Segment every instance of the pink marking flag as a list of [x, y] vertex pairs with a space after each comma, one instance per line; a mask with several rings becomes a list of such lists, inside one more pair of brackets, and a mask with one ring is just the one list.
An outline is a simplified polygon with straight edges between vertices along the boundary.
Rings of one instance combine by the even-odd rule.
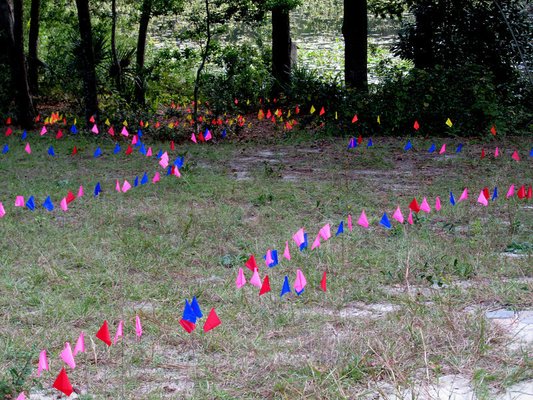
[[4, 217], [6, 213], [3, 205], [1, 201], [0, 203], [0, 218]]
[[131, 184], [126, 180], [125, 180], [122, 186], [122, 192], [125, 193], [131, 189]]
[[205, 323], [203, 327], [204, 332], [208, 332], [210, 330], [215, 328], [220, 325], [221, 325], [221, 321], [216, 313], [214, 308], [212, 308], [209, 313]]
[[27, 398], [24, 393], [25, 392], [21, 392], [16, 399], [17, 400], [27, 400]]
[[61, 200], [60, 205], [60, 206], [63, 211], [67, 211], [68, 209], [68, 205], [66, 197], [65, 197]]
[[140, 339], [141, 337], [143, 332], [140, 318], [137, 314], [136, 316], [135, 323], [136, 336]]
[[172, 169], [172, 174], [177, 177], [180, 178], [181, 176], [180, 172], [177, 166], [173, 166]]
[[119, 180], [118, 179], [116, 180], [115, 189], [116, 191], [121, 192], [121, 188]]
[[79, 353], [84, 353], [85, 351], [85, 345], [84, 336], [84, 332], [82, 331], [79, 336], [77, 340], [76, 344], [73, 351], [73, 355], [75, 356]]
[[114, 337], [113, 344], [115, 346], [119, 339], [123, 337], [123, 322], [124, 321], [120, 320]]
[[134, 135], [131, 142], [132, 145], [136, 145], [137, 144], [139, 140], [138, 139], [138, 135]]
[[153, 156], [152, 155], [152, 149], [150, 146], [147, 151], [147, 152], [146, 156], [149, 157]]
[[168, 167], [169, 161], [169, 157], [167, 152], [164, 152], [161, 157], [159, 163], [160, 166], [165, 169]]
[[98, 128], [96, 124], [94, 124], [91, 130], [94, 134], [98, 134], [99, 132]]
[[440, 155], [441, 153], [441, 155], [445, 153], [446, 151], [446, 144], [443, 144], [439, 152]]
[[435, 207], [436, 211], [440, 211], [442, 207], [441, 206], [441, 202], [440, 197], [437, 196], [435, 202]]
[[261, 288], [262, 284], [262, 282], [258, 272], [258, 270], [259, 269], [255, 268], [252, 277], [250, 280], [250, 284], [256, 287]]
[[420, 206], [420, 210], [427, 213], [430, 213], [431, 209], [426, 198], [427, 197], [424, 197], [422, 202]]
[[207, 130], [207, 133], [205, 135], [205, 140], [207, 141], [212, 139], [212, 135], [210, 130]]
[[195, 133], [192, 133], [191, 137], [191, 141], [197, 144], [197, 139]]
[[80, 198], [84, 196], [84, 190], [82, 185], [80, 185], [78, 192], [77, 197]]
[[399, 206], [398, 206], [392, 217], [394, 219], [399, 222], [403, 224], [404, 223], [404, 219], [403, 215]]
[[302, 292], [305, 287], [307, 283], [306, 279], [301, 270], [297, 268], [296, 274], [296, 278], [293, 286], [296, 292]]
[[358, 223], [361, 226], [365, 228], [367, 228], [369, 227], [369, 223], [364, 210], [363, 210], [359, 218]]
[[47, 133], [47, 129], [44, 125], [41, 130], [40, 135], [41, 136], [45, 135]]
[[152, 180], [153, 183], [155, 184], [155, 183], [160, 181], [160, 176], [159, 172], [156, 172]]
[[320, 237], [322, 237], [323, 240], [326, 241], [331, 237], [331, 233], [330, 224], [326, 224], [320, 229], [319, 233]]
[[125, 126], [123, 126], [121, 133], [122, 136], [128, 137], [129, 135], [129, 134]]
[[520, 157], [518, 151], [515, 150], [512, 155], [512, 159], [518, 162], [519, 160], [520, 162]]
[[65, 345], [64, 349], [61, 351], [60, 356], [61, 358], [70, 368], [75, 369], [76, 365], [72, 351], [71, 347], [69, 342], [66, 342]]
[[[290, 253], [288, 241], [286, 241], [285, 245], [285, 249], [283, 255], [284, 258], [288, 260], [291, 260], [291, 255]], [[0, 206], [1, 208], [1, 204], [0, 202]]]
[[483, 190], [482, 190], [477, 200], [478, 202], [479, 203], [485, 206], [488, 206], [488, 201]]
[[293, 239], [299, 248], [305, 241], [304, 232], [304, 229], [302, 228], [296, 232], [293, 236]]
[[40, 377], [43, 370], [45, 370], [49, 371], [49, 366], [46, 353], [46, 350], [42, 350], [39, 355], [38, 370], [37, 375]]
[[28, 142], [25, 147], [25, 151], [27, 154], [31, 154], [32, 150], [31, 152], [31, 147], [29, 143], [30, 142]]
[[239, 268], [238, 275], [236, 279], [236, 286], [238, 290], [246, 284], [246, 279], [242, 268]]
[[410, 225], [413, 225], [414, 224], [412, 210], [411, 211], [410, 209], [408, 218], [407, 220]]
[[270, 266], [273, 262], [274, 261], [272, 257], [272, 253], [270, 249], [268, 249], [266, 253], [265, 262], [265, 263], [267, 267]]
[[461, 201], [468, 199], [468, 190], [469, 189], [465, 188], [460, 197], [458, 201], [460, 202]]
[[352, 219], [351, 213], [350, 215], [349, 213], [347, 219], [347, 223], [350, 233], [353, 230]]
[[514, 184], [513, 184], [509, 187], [506, 197], [508, 199], [513, 196], [514, 196], [515, 188]]
[[497, 147], [496, 146], [494, 156], [495, 158], [499, 157], [499, 148]]
[[315, 250], [313, 249], [320, 247], [321, 244], [320, 239], [320, 232], [315, 239], [311, 247], [311, 250]]
[[25, 205], [24, 197], [22, 196], [16, 196], [15, 203], [15, 207], [24, 207]]

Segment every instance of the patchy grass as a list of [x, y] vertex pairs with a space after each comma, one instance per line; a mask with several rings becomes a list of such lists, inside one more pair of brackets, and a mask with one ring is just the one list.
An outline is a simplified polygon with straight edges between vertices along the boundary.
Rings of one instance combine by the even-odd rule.
[[[472, 381], [480, 399], [533, 376], [527, 348], [520, 352], [507, 349], [508, 336], [484, 318], [484, 308], [499, 305], [518, 309], [533, 308], [532, 217], [531, 202], [503, 199], [510, 184], [532, 183], [532, 160], [525, 157], [527, 148], [511, 138], [498, 146], [508, 151], [501, 159], [480, 159], [481, 148], [493, 149], [496, 144], [466, 143], [462, 154], [453, 153], [459, 140], [449, 139], [447, 157], [426, 153], [433, 140], [415, 140], [418, 152], [403, 152], [404, 139], [373, 138], [374, 147], [346, 150], [347, 139], [317, 141], [290, 136], [276, 144], [224, 143], [214, 146], [180, 146], [170, 155], [187, 157], [181, 180], [170, 176], [122, 194], [114, 191], [115, 181], [162, 171], [153, 157], [112, 155], [114, 144], [81, 137], [59, 141], [31, 139], [33, 155], [23, 153], [24, 144], [12, 137], [7, 140], [12, 151], [0, 157], [0, 198], [9, 213], [0, 222], [0, 352], [4, 391], [49, 389], [61, 365], [58, 355], [65, 341], [74, 342], [82, 329], [92, 339], [104, 319], [109, 320], [112, 336], [119, 320], [126, 321], [126, 339], [109, 349], [88, 339], [88, 352], [77, 357], [78, 368], [68, 374], [83, 398], [360, 398], [390, 395], [390, 386], [398, 391], [449, 374], [462, 374]], [[260, 275], [269, 274], [273, 292], [259, 298], [254, 287], [235, 290], [234, 279], [251, 252], [259, 260], [268, 248], [277, 248], [281, 255], [285, 243], [302, 225], [309, 233], [309, 245], [322, 225], [331, 222], [333, 234], [340, 220], [345, 220], [345, 234], [324, 243], [319, 250], [299, 252], [291, 246], [293, 259], [267, 271], [261, 262]], [[399, 203], [405, 213], [413, 196], [433, 202], [437, 194], [443, 200], [442, 212], [415, 216], [415, 225], [384, 230], [376, 224], [385, 210], [390, 216]], [[224, 323], [213, 332], [186, 334], [179, 325], [184, 299], [197, 296], [205, 314], [213, 306]], [[303, 296], [278, 297], [285, 274], [294, 282], [295, 268], [303, 269], [309, 283]], [[86, 195], [72, 203], [68, 212], [44, 210], [40, 205], [49, 194], [57, 207], [69, 189], [75, 193], [83, 183]], [[38, 351], [48, 349], [52, 371], [39, 378], [25, 370], [27, 359], [36, 370]], [[482, 187], [498, 187], [501, 197], [487, 208], [474, 203]], [[38, 206], [35, 212], [11, 207], [16, 195], [35, 196]], [[447, 201], [450, 189], [458, 199], [464, 187], [471, 188], [470, 201], [451, 207]], [[133, 318], [139, 313], [145, 330], [141, 341], [134, 340]], [[364, 208], [373, 227], [361, 230], [355, 222]], [[318, 289], [323, 271], [328, 273], [328, 293]], [[509, 151], [518, 148], [524, 158], [519, 164], [511, 160]], [[91, 195], [97, 181], [105, 191], [96, 199]], [[347, 232], [346, 214], [354, 217], [354, 232]], [[91, 155], [98, 144], [105, 154], [96, 160]], [[55, 145], [56, 158], [45, 155], [49, 145]], [[169, 145], [153, 144], [154, 154]], [[70, 157], [74, 143], [81, 153]]]

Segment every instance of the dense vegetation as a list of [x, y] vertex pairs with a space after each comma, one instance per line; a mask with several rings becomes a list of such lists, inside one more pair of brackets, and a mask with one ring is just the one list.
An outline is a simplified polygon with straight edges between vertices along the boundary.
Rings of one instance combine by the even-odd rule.
[[[379, 128], [383, 134], [405, 133], [416, 118], [432, 134], [448, 133], [442, 121], [449, 117], [460, 122], [453, 134], [484, 134], [495, 124], [501, 133], [530, 131], [532, 118], [531, 40], [533, 32], [530, 6], [524, 0], [482, 1], [375, 0], [352, 7], [352, 2], [329, 1], [326, 7], [344, 10], [343, 21], [337, 20], [346, 42], [344, 73], [333, 76], [294, 66], [294, 47], [291, 43], [290, 13], [300, 8], [313, 9], [309, 3], [292, 0], [248, 0], [218, 1], [147, 0], [132, 2], [78, 0], [77, 5], [43, 1], [1, 0], [0, 10], [3, 28], [0, 41], [8, 51], [0, 55], [0, 114], [5, 118], [12, 116], [20, 125], [29, 126], [40, 109], [59, 109], [70, 114], [100, 117], [131, 116], [137, 118], [163, 110], [172, 103], [208, 104], [215, 114], [257, 112], [261, 100], [279, 98], [280, 105], [321, 106], [337, 111], [340, 123], [325, 125], [337, 130], [347, 128], [354, 113], [359, 114], [364, 129], [377, 129], [376, 116], [381, 115], [384, 122]], [[366, 29], [367, 12], [378, 18], [393, 18], [404, 21], [392, 52], [410, 63], [391, 63], [388, 51], [370, 66], [370, 74], [380, 77], [377, 83], [367, 84], [367, 59], [376, 55], [371, 47], [368, 52]], [[352, 26], [364, 26], [364, 32], [352, 31]]]

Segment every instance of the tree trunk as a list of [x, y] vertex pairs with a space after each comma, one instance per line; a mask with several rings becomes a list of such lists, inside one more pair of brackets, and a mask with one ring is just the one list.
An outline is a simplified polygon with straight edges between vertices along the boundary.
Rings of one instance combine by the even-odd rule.
[[39, 67], [38, 52], [38, 41], [40, 22], [40, 0], [31, 0], [30, 21], [30, 25], [28, 43], [28, 78], [30, 90], [33, 96], [38, 96], [38, 72]]
[[135, 87], [135, 99], [138, 104], [144, 106], [145, 104], [145, 73], [144, 69], [146, 40], [149, 21], [151, 16], [152, 4], [152, 0], [143, 0], [141, 15], [139, 26], [139, 29], [136, 58], [136, 67], [137, 75]]
[[23, 34], [23, 7], [22, 0], [0, 0], [0, 26], [7, 43], [7, 53], [10, 61], [12, 85], [15, 91], [15, 98], [17, 110], [18, 123], [25, 128], [31, 128], [33, 125], [33, 119], [35, 111], [29, 89], [24, 51]]
[[116, 0], [112, 0], [112, 18], [111, 41], [111, 46], [113, 63], [112, 70], [112, 74], [115, 78], [115, 83], [118, 90], [121, 91], [122, 87], [121, 67], [118, 58], [116, 46], [116, 29], [117, 19], [116, 4]]
[[79, 26], [82, 48], [83, 65], [82, 69], [84, 84], [85, 112], [87, 126], [90, 126], [90, 119], [93, 115], [98, 119], [98, 108], [97, 87], [94, 56], [92, 37], [92, 32], [88, 0], [76, 0], [78, 14]]
[[201, 74], [207, 60], [209, 54], [211, 38], [211, 21], [209, 5], [209, 0], [205, 0], [206, 20], [207, 33], [207, 37], [205, 46], [204, 50], [202, 54], [202, 60], [197, 72], [195, 83], [194, 92], [194, 115], [195, 133], [198, 134], [198, 96], [200, 81]]
[[273, 95], [277, 97], [290, 82], [291, 68], [291, 48], [292, 44], [290, 30], [290, 14], [287, 8], [277, 7], [272, 10], [272, 74], [274, 78]]
[[366, 91], [368, 87], [367, 68], [367, 37], [368, 31], [367, 8], [367, 0], [344, 0], [344, 16], [342, 30], [345, 42], [345, 82], [347, 87]]

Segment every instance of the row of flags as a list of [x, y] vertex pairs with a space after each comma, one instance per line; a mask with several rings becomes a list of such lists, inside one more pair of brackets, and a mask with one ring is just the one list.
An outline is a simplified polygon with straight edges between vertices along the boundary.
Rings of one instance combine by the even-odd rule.
[[[400, 224], [414, 225], [414, 214], [424, 213], [429, 215], [433, 210], [439, 212], [443, 206], [443, 202], [438, 195], [432, 205], [425, 196], [420, 203], [415, 197], [410, 202], [404, 215], [399, 204], [392, 214], [385, 212], [378, 219], [377, 226], [387, 230], [392, 230], [394, 220]], [[235, 282], [236, 289], [240, 289], [245, 286], [247, 282], [259, 289], [259, 296], [271, 291], [270, 278], [268, 273], [262, 280], [259, 273], [259, 268], [253, 253], [246, 262], [245, 267], [251, 271], [252, 275], [247, 280], [243, 268], [239, 268]], [[318, 248], [332, 237], [335, 230], [335, 238], [345, 232], [345, 221], [341, 220], [334, 231], [329, 223], [320, 228], [310, 248], [312, 251]], [[521, 200], [531, 200], [533, 196], [533, 189], [531, 185], [522, 185], [518, 187], [513, 184], [508, 189], [505, 198], [509, 199], [516, 197]], [[478, 193], [475, 203], [487, 207], [490, 202], [495, 202], [499, 197], [497, 186], [491, 192], [487, 186]], [[367, 230], [372, 225], [363, 208], [356, 222], [349, 213], [346, 222], [347, 227], [350, 232], [354, 229], [354, 223]], [[297, 232], [293, 234], [292, 239], [299, 251], [303, 251], [309, 247], [308, 234], [304, 228], [300, 228]], [[274, 249], [268, 249], [263, 257], [266, 268], [272, 268], [279, 264], [278, 250]], [[452, 207], [471, 198], [471, 194], [466, 187], [457, 198], [450, 190], [448, 201]], [[294, 290], [297, 295], [301, 294], [307, 283], [306, 279], [302, 271], [298, 269], [293, 285]], [[291, 291], [288, 276], [285, 276], [281, 286], [280, 297]], [[292, 258], [289, 242], [287, 239], [282, 257], [289, 262]], [[325, 293], [327, 284], [327, 276], [324, 270], [320, 286]]]
[[[76, 367], [76, 357], [80, 354], [86, 352], [85, 341], [85, 333], [81, 331], [74, 346], [71, 346], [70, 342], [65, 342], [64, 346], [58, 356], [64, 364], [61, 369], [52, 385], [52, 387], [68, 396], [72, 394], [74, 390], [71, 383], [65, 368], [65, 364], [73, 371]], [[190, 302], [186, 300], [182, 317], [179, 322], [188, 334], [194, 331], [199, 320], [203, 318], [203, 314], [198, 301], [195, 295]], [[123, 320], [119, 320], [113, 339], [111, 337], [109, 325], [106, 319], [103, 323], [94, 336], [108, 347], [114, 346], [125, 337], [125, 325]], [[214, 308], [211, 309], [203, 325], [203, 332], [206, 333], [222, 324], [220, 319]], [[37, 372], [37, 376], [41, 377], [43, 371], [51, 371], [46, 348], [39, 353]], [[134, 326], [136, 339], [140, 341], [143, 334], [143, 329], [140, 317], [136, 314]], [[23, 391], [16, 399], [21, 400], [27, 399]]]
[[[363, 145], [363, 139], [360, 134], [357, 138], [353, 137], [349, 139], [349, 142], [347, 148], [352, 149], [359, 147]], [[409, 139], [403, 147], [403, 151], [412, 151], [414, 148], [412, 141]], [[444, 143], [439, 146], [438, 154], [443, 155], [447, 153], [447, 145], [448, 144]], [[498, 158], [502, 156], [505, 152], [501, 150], [497, 145], [494, 150], [494, 158]], [[511, 158], [516, 161], [520, 161], [521, 159], [519, 152], [515, 150], [511, 153]], [[437, 147], [435, 143], [432, 143], [428, 149], [427, 152], [431, 154], [433, 153], [437, 153]], [[456, 154], [462, 152], [464, 147], [462, 143], [459, 143], [456, 147], [454, 151]], [[372, 138], [369, 138], [365, 147], [369, 148], [375, 146]], [[487, 155], [485, 148], [481, 148], [480, 158], [484, 159]], [[533, 149], [532, 147], [529, 153], [529, 157], [533, 157]]]

